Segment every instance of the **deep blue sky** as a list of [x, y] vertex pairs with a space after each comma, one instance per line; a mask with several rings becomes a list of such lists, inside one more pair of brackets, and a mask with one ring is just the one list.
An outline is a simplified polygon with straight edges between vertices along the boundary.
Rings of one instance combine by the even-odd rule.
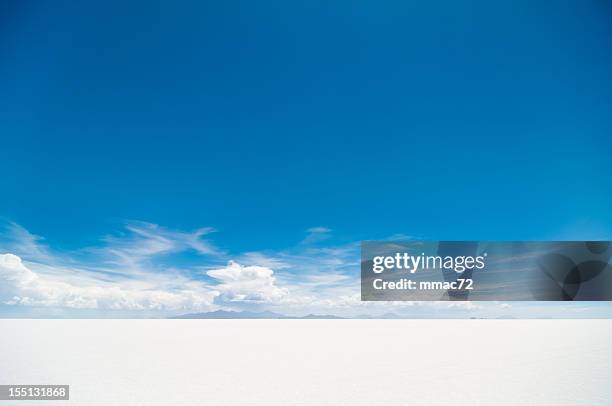
[[81, 247], [99, 239], [126, 219], [149, 221], [180, 230], [212, 225], [219, 230], [217, 243], [231, 251], [274, 249], [299, 241], [308, 227], [323, 226], [333, 229], [338, 238], [348, 240], [383, 238], [398, 233], [434, 239], [554, 239], [608, 238], [612, 233], [612, 27], [612, 6], [602, 1], [472, 1], [390, 2], [368, 1], [159, 2], [111, 1], [89, 2], [3, 1], [0, 10], [0, 216], [23, 225], [55, 247]]

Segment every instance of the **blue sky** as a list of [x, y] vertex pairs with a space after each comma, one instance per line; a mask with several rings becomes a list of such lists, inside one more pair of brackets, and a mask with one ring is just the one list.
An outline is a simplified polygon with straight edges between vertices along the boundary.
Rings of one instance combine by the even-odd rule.
[[[432, 239], [604, 239], [612, 237], [612, 191], [610, 155], [612, 148], [611, 6], [602, 1], [408, 2], [219, 2], [8, 2], [0, 6], [0, 124], [2, 185], [0, 199], [5, 251], [17, 254], [31, 266], [77, 264], [88, 272], [96, 263], [110, 261], [117, 244], [140, 243], [137, 230], [152, 230], [179, 245], [145, 260], [158, 276], [183, 265], [186, 277], [200, 279], [194, 268], [220, 266], [230, 260], [274, 269], [271, 263], [244, 260], [249, 253], [286, 258], [274, 275], [310, 275], [313, 271], [355, 276], [348, 253], [342, 267], [304, 263], [337, 249], [350, 249], [357, 241], [401, 235]], [[202, 253], [183, 240], [200, 229], [208, 230], [196, 237], [215, 247], [215, 252]], [[106, 271], [122, 272], [116, 262]], [[302, 286], [307, 282], [298, 278], [291, 283]], [[46, 260], [36, 255], [47, 249]]]

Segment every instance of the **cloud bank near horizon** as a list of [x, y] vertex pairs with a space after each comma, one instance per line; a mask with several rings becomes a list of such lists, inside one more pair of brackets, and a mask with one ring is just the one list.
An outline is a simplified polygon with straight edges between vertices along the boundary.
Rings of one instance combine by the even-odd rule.
[[67, 316], [81, 310], [91, 310], [102, 316], [107, 312], [160, 317], [180, 314], [221, 310], [246, 311], [273, 311], [289, 315], [332, 314], [342, 316], [419, 313], [442, 317], [460, 314], [467, 317], [483, 308], [500, 315], [512, 311], [512, 305], [505, 303], [437, 302], [361, 302], [359, 278], [359, 242], [334, 244], [332, 230], [324, 227], [313, 227], [305, 231], [305, 236], [293, 246], [283, 250], [231, 253], [217, 246], [212, 240], [213, 228], [200, 228], [193, 231], [174, 230], [144, 222], [127, 222], [120, 232], [100, 239], [100, 244], [68, 252], [55, 250], [45, 244], [45, 239], [14, 223], [6, 223], [0, 237], [0, 318], [6, 309], [53, 309]]
[[[128, 222], [119, 234], [102, 237], [100, 245], [71, 252], [59, 252], [46, 245], [43, 238], [14, 223], [6, 224], [0, 239], [0, 278], [3, 282], [0, 291], [0, 302], [8, 306], [24, 306], [58, 308], [68, 311], [72, 309], [85, 309], [139, 311], [155, 311], [165, 314], [222, 310], [241, 310], [264, 309], [293, 312], [349, 310], [359, 304], [358, 263], [358, 245], [354, 244], [320, 246], [319, 243], [330, 238], [331, 230], [323, 227], [316, 227], [306, 230], [306, 235], [295, 247], [275, 252], [246, 252], [233, 255], [219, 248], [211, 241], [210, 236], [215, 230], [211, 228], [202, 228], [189, 232], [168, 229], [155, 224], [143, 222]], [[191, 256], [191, 261], [185, 262], [183, 256]]]

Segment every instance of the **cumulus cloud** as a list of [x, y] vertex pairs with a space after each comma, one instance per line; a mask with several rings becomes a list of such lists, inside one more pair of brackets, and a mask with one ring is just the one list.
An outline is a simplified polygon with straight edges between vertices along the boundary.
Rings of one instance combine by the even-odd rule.
[[232, 302], [236, 301], [253, 302], [275, 302], [279, 301], [288, 295], [288, 289], [277, 287], [275, 279], [273, 269], [260, 266], [245, 266], [233, 261], [229, 261], [226, 267], [208, 271], [207, 275], [221, 282], [214, 287], [220, 292], [220, 299]]
[[4, 304], [91, 309], [137, 310], [199, 310], [203, 311], [213, 309], [213, 300], [219, 293], [202, 284], [186, 281], [181, 289], [165, 289], [150, 283], [146, 284], [123, 286], [119, 284], [110, 284], [95, 280], [91, 280], [89, 285], [79, 285], [38, 274], [25, 265], [20, 257], [12, 254], [1, 254], [0, 259], [0, 299]]
[[122, 231], [106, 238], [99, 245], [68, 252], [55, 251], [44, 244], [44, 239], [11, 222], [3, 235], [0, 231], [0, 246], [7, 254], [0, 255], [0, 303], [17, 306], [33, 306], [72, 309], [105, 309], [137, 311], [146, 310], [169, 314], [210, 311], [219, 309], [232, 310], [270, 310], [293, 315], [312, 313], [346, 315], [414, 311], [415, 307], [422, 311], [475, 311], [479, 307], [469, 302], [434, 303], [398, 302], [373, 303], [360, 301], [359, 264], [359, 244], [355, 242], [340, 244], [315, 244], [330, 236], [330, 230], [321, 226], [308, 229], [306, 238], [294, 246], [286, 249], [239, 253], [231, 256], [208, 240], [213, 228], [201, 228], [191, 231], [175, 230], [144, 222], [128, 222]]

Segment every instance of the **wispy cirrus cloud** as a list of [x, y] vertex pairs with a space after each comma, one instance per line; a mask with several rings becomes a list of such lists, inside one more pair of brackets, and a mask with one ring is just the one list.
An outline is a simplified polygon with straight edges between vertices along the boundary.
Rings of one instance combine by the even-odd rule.
[[0, 294], [0, 302], [11, 305], [19, 305], [87, 309], [189, 311], [213, 310], [219, 307], [213, 303], [219, 292], [204, 282], [189, 277], [187, 272], [174, 267], [161, 265], [158, 260], [166, 255], [192, 250], [199, 255], [212, 257], [221, 255], [221, 251], [203, 237], [213, 232], [213, 228], [203, 228], [188, 232], [167, 229], [151, 223], [129, 221], [120, 233], [102, 238], [100, 245], [69, 252], [57, 252], [43, 244], [44, 239], [13, 223], [6, 224], [0, 238], [0, 280], [4, 281]]
[[328, 228], [318, 226], [320, 227], [312, 227], [306, 230], [307, 236], [302, 240], [301, 244], [307, 245], [316, 243], [330, 239], [332, 230]]
[[5, 304], [44, 307], [59, 307], [73, 309], [147, 310], [174, 311], [210, 310], [214, 308], [213, 300], [219, 294], [204, 284], [184, 279], [172, 279], [160, 284], [159, 279], [126, 284], [104, 281], [83, 275], [78, 282], [70, 278], [60, 278], [45, 274], [35, 272], [17, 256], [12, 254], [0, 254], [0, 278], [4, 280], [0, 292], [0, 297]]
[[5, 248], [6, 249], [19, 255], [26, 255], [31, 258], [43, 261], [49, 261], [53, 259], [49, 249], [43, 242], [44, 238], [40, 236], [30, 233], [27, 229], [16, 223], [12, 222], [6, 222], [4, 223], [0, 223], [0, 241]]
[[131, 221], [126, 224], [125, 231], [121, 234], [104, 237], [105, 246], [91, 250], [104, 257], [103, 260], [124, 267], [141, 271], [145, 265], [150, 268], [152, 259], [161, 256], [191, 250], [201, 255], [219, 256], [223, 253], [210, 241], [204, 237], [216, 231], [211, 227], [200, 228], [190, 232], [171, 230], [152, 223]]
[[[233, 254], [216, 246], [211, 237], [215, 230], [207, 227], [188, 231], [176, 230], [145, 222], [129, 221], [119, 232], [103, 237], [98, 245], [69, 252], [63, 252], [51, 249], [43, 238], [14, 223], [9, 223], [0, 237], [0, 303], [10, 306], [33, 306], [66, 309], [87, 309], [129, 311], [155, 311], [162, 315], [215, 310], [270, 310], [291, 314], [319, 313], [348, 314], [399, 311], [417, 306], [412, 302], [382, 303], [361, 302], [359, 283], [359, 242], [331, 243], [333, 236], [330, 228], [314, 227], [307, 230], [306, 235], [298, 244], [283, 250], [251, 251]], [[469, 310], [474, 305], [454, 304]], [[435, 309], [437, 305], [419, 304], [424, 307]]]

